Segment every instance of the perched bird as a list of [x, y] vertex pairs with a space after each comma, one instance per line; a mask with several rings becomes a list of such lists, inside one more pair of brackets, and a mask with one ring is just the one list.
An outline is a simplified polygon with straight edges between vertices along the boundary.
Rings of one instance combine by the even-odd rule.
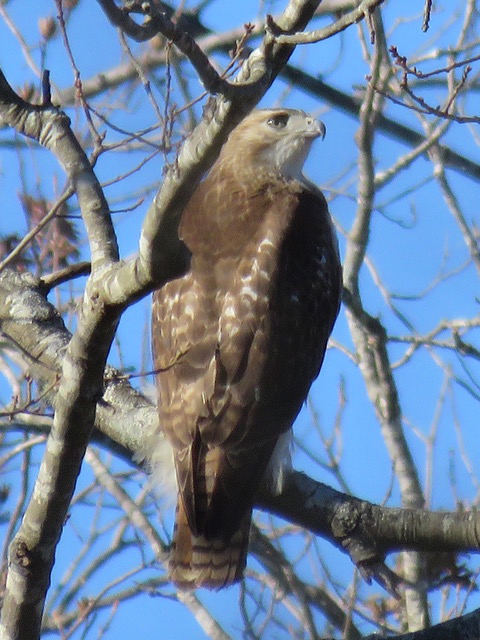
[[[193, 193], [182, 215], [179, 235], [192, 253], [190, 271], [155, 292], [153, 300], [153, 347], [159, 397], [160, 425], [172, 445], [178, 489], [176, 519], [170, 563], [170, 578], [181, 588], [222, 588], [243, 578], [255, 492], [266, 473], [279, 437], [290, 429], [321, 366], [327, 342], [340, 306], [341, 272], [336, 239], [324, 195], [302, 175], [302, 168], [313, 141], [325, 135], [325, 126], [300, 110], [269, 109], [253, 111], [233, 130], [211, 170]], [[279, 469], [268, 469], [274, 479]]]

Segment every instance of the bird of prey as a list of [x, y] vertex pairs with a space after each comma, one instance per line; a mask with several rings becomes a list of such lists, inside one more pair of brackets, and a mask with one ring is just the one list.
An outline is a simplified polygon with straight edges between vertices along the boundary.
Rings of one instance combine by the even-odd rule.
[[325, 126], [299, 109], [266, 109], [253, 111], [231, 132], [215, 164], [193, 193], [182, 215], [179, 234], [191, 253], [191, 265], [187, 273], [154, 293], [152, 322], [154, 363], [157, 373], [160, 425], [172, 446], [178, 490], [177, 510], [170, 563], [170, 577], [180, 588], [223, 588], [243, 578], [255, 492], [267, 475], [275, 479], [280, 470], [271, 464], [277, 442], [291, 427], [322, 364], [327, 343], [338, 312], [341, 292], [341, 269], [336, 238], [324, 195], [302, 175], [302, 167], [314, 140], [325, 135]]

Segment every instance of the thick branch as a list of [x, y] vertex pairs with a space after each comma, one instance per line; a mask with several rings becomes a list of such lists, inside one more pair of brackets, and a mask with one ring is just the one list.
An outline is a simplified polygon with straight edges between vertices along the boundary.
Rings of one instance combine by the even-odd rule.
[[339, 492], [298, 472], [289, 474], [281, 494], [274, 496], [264, 487], [257, 499], [257, 505], [305, 528], [328, 540], [336, 546], [348, 552], [357, 564], [366, 564], [382, 560], [387, 553], [408, 549], [423, 551], [439, 551], [478, 552], [480, 548], [480, 513], [428, 512], [422, 509], [402, 509], [379, 506]]
[[[43, 389], [51, 389], [46, 399], [55, 409], [57, 400], [58, 381], [67, 347], [72, 337], [55, 308], [46, 300], [46, 290], [42, 281], [27, 273], [20, 274], [6, 269], [0, 275], [0, 333], [24, 356], [30, 376], [38, 382]], [[145, 438], [156, 428], [158, 421], [156, 409], [152, 403], [137, 391], [113, 369], [107, 368], [103, 385], [103, 396], [97, 407], [95, 419], [95, 425], [100, 431], [123, 447], [133, 452], [140, 452]]]

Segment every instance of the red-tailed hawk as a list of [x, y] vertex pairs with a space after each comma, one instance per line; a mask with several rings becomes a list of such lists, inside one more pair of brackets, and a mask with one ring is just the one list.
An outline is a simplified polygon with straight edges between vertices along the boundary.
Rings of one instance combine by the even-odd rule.
[[170, 564], [170, 578], [182, 588], [206, 587], [220, 588], [243, 578], [255, 492], [265, 473], [279, 437], [290, 429], [321, 366], [328, 339], [338, 312], [341, 288], [341, 271], [336, 240], [324, 195], [301, 175], [302, 167], [314, 139], [325, 135], [325, 126], [301, 111], [286, 109], [255, 110], [231, 133], [218, 159], [202, 183], [194, 191], [181, 219], [180, 236], [192, 254], [190, 270], [182, 277], [170, 282], [154, 294], [152, 323], [154, 359], [158, 383], [160, 424], [173, 448], [179, 496]]

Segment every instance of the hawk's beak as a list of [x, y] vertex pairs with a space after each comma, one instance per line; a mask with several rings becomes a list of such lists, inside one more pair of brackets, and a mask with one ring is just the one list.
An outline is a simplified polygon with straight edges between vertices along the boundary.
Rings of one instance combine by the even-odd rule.
[[319, 137], [323, 140], [326, 134], [326, 128], [325, 124], [321, 121], [311, 118], [307, 118], [307, 128], [306, 132], [307, 136], [315, 138]]

